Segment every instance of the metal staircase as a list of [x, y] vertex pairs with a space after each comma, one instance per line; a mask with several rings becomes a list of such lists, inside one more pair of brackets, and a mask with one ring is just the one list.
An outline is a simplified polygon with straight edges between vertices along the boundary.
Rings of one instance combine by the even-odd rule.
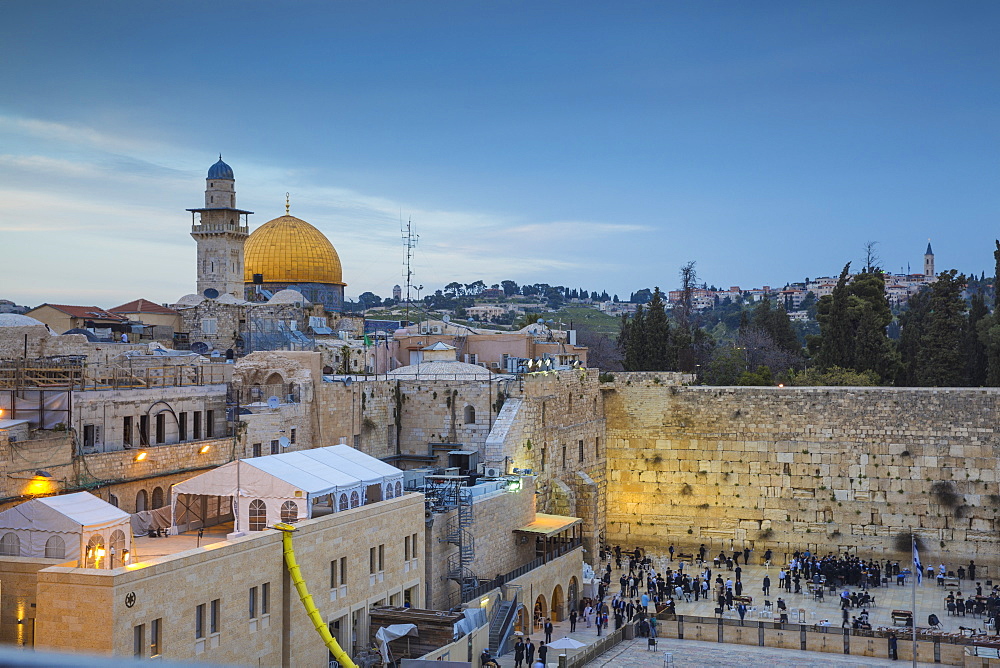
[[512, 599], [503, 601], [498, 607], [489, 629], [489, 647], [493, 656], [500, 656], [506, 653], [509, 639], [517, 607], [517, 593]]
[[458, 487], [454, 489], [454, 501], [456, 509], [456, 515], [448, 524], [445, 542], [457, 545], [458, 551], [448, 557], [447, 568], [447, 577], [458, 582], [463, 593], [474, 588], [478, 585], [478, 579], [470, 568], [475, 556], [474, 537], [468, 529], [474, 521], [473, 512], [472, 495], [468, 489]]

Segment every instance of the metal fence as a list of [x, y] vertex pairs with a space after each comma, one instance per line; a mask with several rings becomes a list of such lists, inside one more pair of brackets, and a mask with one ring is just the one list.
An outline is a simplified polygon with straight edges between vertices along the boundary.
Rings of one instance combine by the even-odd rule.
[[484, 582], [477, 586], [462, 593], [462, 603], [466, 603], [482, 596], [494, 589], [498, 588], [560, 556], [565, 554], [582, 545], [582, 539], [576, 538], [563, 545], [557, 550], [549, 554], [547, 561], [545, 557], [539, 557], [505, 574]]

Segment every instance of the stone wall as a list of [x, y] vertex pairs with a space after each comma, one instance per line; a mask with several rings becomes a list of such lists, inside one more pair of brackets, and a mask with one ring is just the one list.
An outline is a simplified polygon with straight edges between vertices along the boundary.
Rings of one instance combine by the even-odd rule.
[[1000, 389], [670, 387], [628, 374], [618, 374], [613, 389], [606, 392], [608, 451], [608, 540], [613, 543], [664, 547], [670, 543], [695, 550], [701, 542], [715, 549], [747, 545], [784, 552], [802, 548], [821, 551], [860, 546], [862, 554], [893, 553], [894, 538], [912, 528], [924, 544], [925, 562], [966, 563], [969, 559], [995, 564], [1000, 553], [1000, 502], [997, 466], [1000, 447], [996, 418]]

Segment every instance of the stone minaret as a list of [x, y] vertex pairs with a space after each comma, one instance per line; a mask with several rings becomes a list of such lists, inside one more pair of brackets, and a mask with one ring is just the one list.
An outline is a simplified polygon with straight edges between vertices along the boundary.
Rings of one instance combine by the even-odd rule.
[[210, 168], [207, 175], [204, 208], [192, 209], [192, 227], [191, 236], [197, 241], [197, 293], [203, 295], [210, 289], [218, 292], [218, 296], [228, 293], [240, 299], [244, 299], [244, 245], [249, 234], [247, 217], [254, 212], [236, 209], [234, 175], [230, 166], [223, 162], [220, 155], [220, 160]]
[[924, 269], [923, 273], [926, 278], [935, 278], [935, 271], [934, 256], [930, 241], [929, 239], [927, 248], [924, 257]]

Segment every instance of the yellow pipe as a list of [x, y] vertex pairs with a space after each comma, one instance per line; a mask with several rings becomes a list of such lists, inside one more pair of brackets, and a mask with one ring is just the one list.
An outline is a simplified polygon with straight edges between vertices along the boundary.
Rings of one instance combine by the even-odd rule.
[[291, 524], [279, 523], [273, 527], [283, 532], [283, 548], [284, 560], [291, 579], [299, 595], [300, 599], [316, 630], [322, 638], [326, 646], [343, 668], [359, 668], [332, 636], [319, 611], [314, 603], [295, 559], [292, 541], [292, 533], [296, 530]]

